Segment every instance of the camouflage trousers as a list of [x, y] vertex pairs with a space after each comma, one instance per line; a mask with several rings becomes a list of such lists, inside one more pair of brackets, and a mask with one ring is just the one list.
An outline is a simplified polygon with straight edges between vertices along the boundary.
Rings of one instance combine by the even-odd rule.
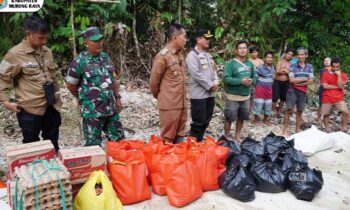
[[120, 121], [120, 118], [118, 112], [117, 114], [109, 116], [96, 118], [83, 118], [83, 130], [84, 136], [86, 141], [85, 146], [97, 145], [101, 145], [102, 139], [102, 131], [104, 132], [107, 137], [109, 141], [117, 141], [123, 139], [124, 139], [124, 133], [122, 125]]

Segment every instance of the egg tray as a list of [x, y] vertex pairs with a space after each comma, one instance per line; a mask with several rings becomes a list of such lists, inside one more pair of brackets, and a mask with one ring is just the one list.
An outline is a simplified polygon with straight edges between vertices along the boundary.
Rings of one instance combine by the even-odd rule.
[[[46, 207], [40, 205], [40, 209], [45, 210], [62, 210], [62, 205], [60, 204], [56, 204], [58, 205], [54, 205]], [[70, 201], [69, 204], [67, 201], [66, 205], [66, 209], [69, 210], [73, 210], [73, 205]], [[35, 205], [33, 206], [27, 206], [22, 209], [24, 210], [36, 210], [36, 206]]]
[[[62, 185], [67, 205], [71, 207], [66, 209], [72, 209], [72, 195], [71, 191], [72, 187], [69, 178], [70, 174], [67, 170], [62, 164], [58, 163], [56, 159], [53, 159], [48, 162], [54, 167], [58, 165], [60, 170], [56, 170], [54, 169], [48, 170], [47, 166], [42, 163], [35, 163], [34, 172], [33, 169], [33, 164], [27, 164], [15, 169], [16, 176], [15, 181], [17, 178], [17, 197], [18, 202], [23, 191], [23, 209], [28, 210], [32, 209], [35, 210], [36, 206], [36, 189], [35, 184], [37, 185], [39, 205], [40, 205], [40, 209], [61, 209], [61, 199], [59, 179], [60, 178]], [[35, 177], [35, 181], [34, 181], [32, 177]]]

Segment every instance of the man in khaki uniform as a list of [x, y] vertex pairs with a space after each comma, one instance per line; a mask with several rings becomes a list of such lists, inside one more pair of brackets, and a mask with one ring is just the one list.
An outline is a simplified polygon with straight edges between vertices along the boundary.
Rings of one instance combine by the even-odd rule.
[[161, 137], [168, 142], [177, 143], [182, 141], [185, 133], [185, 126], [187, 118], [187, 109], [186, 86], [185, 65], [184, 58], [180, 51], [186, 45], [186, 33], [183, 27], [178, 24], [172, 24], [168, 30], [168, 44], [158, 53], [154, 59], [149, 83], [152, 94], [158, 101], [158, 106], [160, 118], [160, 123]]
[[[58, 143], [59, 131], [59, 127], [61, 123], [61, 117], [59, 111], [61, 105], [59, 93], [59, 86], [55, 78], [56, 68], [51, 51], [45, 45], [47, 41], [49, 29], [46, 23], [41, 19], [35, 16], [30, 16], [25, 19], [25, 26], [26, 36], [22, 42], [12, 48], [5, 56], [0, 65], [0, 100], [6, 109], [16, 112], [19, 124], [21, 128], [23, 137], [23, 143], [27, 143], [40, 140], [39, 134], [42, 130], [42, 138], [51, 140], [57, 152], [59, 148]], [[12, 83], [15, 91], [15, 101], [11, 101], [8, 92], [12, 85]]]

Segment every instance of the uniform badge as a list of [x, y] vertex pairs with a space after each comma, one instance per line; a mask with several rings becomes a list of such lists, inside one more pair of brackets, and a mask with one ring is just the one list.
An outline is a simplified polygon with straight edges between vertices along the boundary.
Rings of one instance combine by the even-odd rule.
[[27, 62], [29, 63], [25, 64], [25, 67], [28, 68], [35, 68], [39, 66], [34, 64], [31, 62]]
[[164, 56], [165, 55], [169, 52], [169, 50], [165, 48], [161, 50], [160, 53], [160, 54]]
[[11, 64], [5, 60], [1, 60], [3, 61], [0, 63], [0, 74], [4, 74], [7, 70], [8, 69], [10, 68]]
[[205, 71], [206, 70], [208, 69], [208, 66], [209, 65], [206, 64], [202, 65], [202, 67]]

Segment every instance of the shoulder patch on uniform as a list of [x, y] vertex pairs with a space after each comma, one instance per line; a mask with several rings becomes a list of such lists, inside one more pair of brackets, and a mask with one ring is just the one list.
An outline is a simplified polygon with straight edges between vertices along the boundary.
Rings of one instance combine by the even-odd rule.
[[166, 48], [165, 48], [161, 50], [160, 53], [160, 54], [164, 56], [165, 55], [170, 51]]
[[164, 65], [166, 65], [167, 62], [162, 59], [161, 58], [160, 56], [159, 58], [155, 60], [155, 63], [160, 63]]
[[0, 74], [2, 74], [6, 73], [7, 69], [11, 66], [11, 64], [5, 60], [1, 60], [3, 61], [0, 63]]
[[197, 55], [199, 55], [199, 52], [193, 48], [192, 47], [192, 51]]

